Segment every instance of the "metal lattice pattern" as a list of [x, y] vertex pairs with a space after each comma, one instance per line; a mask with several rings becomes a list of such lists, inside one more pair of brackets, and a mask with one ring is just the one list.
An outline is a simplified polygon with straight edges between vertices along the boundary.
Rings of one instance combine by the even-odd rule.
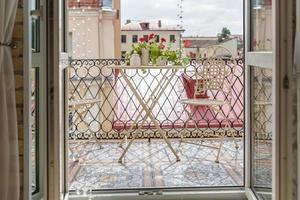
[[[95, 137], [99, 139], [118, 139], [123, 138], [141, 109], [141, 107], [126, 84], [117, 71], [113, 71], [107, 67], [111, 65], [125, 65], [127, 60], [105, 59], [88, 59], [86, 60], [72, 60], [68, 70], [69, 82], [68, 88], [69, 94], [69, 135], [70, 139], [87, 139]], [[184, 131], [185, 137], [207, 137], [224, 133], [229, 135], [234, 134], [237, 136], [243, 136], [244, 106], [244, 67], [242, 58], [234, 61], [224, 59], [226, 70], [230, 72], [232, 76], [226, 76], [224, 84], [231, 84], [232, 93], [231, 106], [223, 105], [221, 109], [223, 113], [231, 122], [231, 129], [226, 131], [223, 127], [223, 122], [222, 115], [216, 113], [204, 107], [193, 110], [193, 120], [196, 122], [186, 122], [187, 117], [179, 100], [187, 97], [187, 92], [182, 79], [183, 74], [193, 78], [195, 72], [203, 66], [205, 60], [191, 60], [186, 69], [178, 72], [153, 109], [154, 116], [159, 122], [161, 127], [167, 132], [167, 136], [171, 138], [175, 138], [179, 137], [187, 123], [188, 129]], [[163, 69], [157, 69], [153, 70], [127, 70], [126, 74], [131, 79], [142, 94], [143, 98], [147, 98], [150, 93], [155, 87], [159, 87], [158, 81]], [[155, 138], [160, 137], [149, 119], [143, 126], [140, 132], [135, 133], [135, 127], [129, 135], [138, 134], [138, 138]], [[207, 95], [212, 98], [221, 99], [228, 98], [218, 91], [207, 91]], [[195, 123], [198, 123], [199, 130], [195, 128]], [[140, 122], [134, 125], [136, 128]]]
[[253, 111], [252, 118], [252, 122], [253, 129], [252, 133], [254, 133], [253, 138], [253, 164], [252, 168], [253, 172], [253, 183], [255, 187], [267, 189], [271, 190], [272, 186], [272, 121], [272, 70], [267, 68], [253, 67], [252, 70], [252, 101]]
[[272, 138], [272, 102], [272, 71], [269, 69], [259, 68], [255, 68], [253, 71], [253, 96], [254, 122], [253, 121], [254, 127], [255, 139], [262, 139], [271, 140]]

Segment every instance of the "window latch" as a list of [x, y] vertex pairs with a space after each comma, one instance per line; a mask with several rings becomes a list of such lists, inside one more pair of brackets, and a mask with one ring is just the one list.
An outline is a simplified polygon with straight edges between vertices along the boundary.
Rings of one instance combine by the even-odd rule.
[[31, 10], [30, 12], [30, 16], [31, 16], [36, 19], [41, 18], [42, 20], [43, 16], [43, 6], [40, 6], [40, 9], [36, 10]]

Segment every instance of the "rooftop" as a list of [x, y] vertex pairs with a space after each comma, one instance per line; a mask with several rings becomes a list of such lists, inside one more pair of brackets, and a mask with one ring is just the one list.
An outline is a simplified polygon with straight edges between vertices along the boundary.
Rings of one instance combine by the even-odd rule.
[[102, 2], [101, 0], [79, 0], [81, 1], [75, 0], [70, 0], [68, 1], [69, 7], [74, 7], [78, 8], [83, 7], [98, 8], [101, 6]]
[[126, 20], [125, 24], [122, 25], [121, 30], [124, 31], [130, 31], [134, 30], [139, 31], [145, 30], [149, 31], [167, 31], [165, 30], [179, 31], [184, 32], [184, 29], [182, 29], [178, 27], [175, 25], [169, 25], [164, 23], [160, 20], [156, 21], [136, 21]]
[[238, 38], [232, 37], [229, 38], [229, 39], [220, 42], [216, 36], [192, 36], [190, 37], [184, 37], [182, 38], [188, 48], [200, 48], [198, 47], [205, 48], [211, 46], [220, 44]]
[[204, 48], [210, 46], [220, 44], [218, 41], [219, 40], [213, 40], [207, 39], [209, 40], [190, 40], [189, 44], [189, 48], [195, 48], [200, 47]]

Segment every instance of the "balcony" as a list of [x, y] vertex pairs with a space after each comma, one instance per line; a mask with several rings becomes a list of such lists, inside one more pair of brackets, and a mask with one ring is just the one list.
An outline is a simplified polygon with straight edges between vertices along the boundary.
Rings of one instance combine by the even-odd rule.
[[[153, 109], [153, 113], [161, 128], [165, 131], [172, 144], [181, 157], [181, 161], [177, 162], [174, 156], [163, 141], [153, 123], [149, 119], [141, 126], [141, 121], [134, 123], [136, 117], [142, 109], [139, 103], [118, 71], [110, 69], [110, 65], [125, 65], [127, 60], [107, 59], [72, 60], [67, 73], [68, 84], [67, 88], [69, 101], [68, 109], [69, 119], [69, 133], [68, 137], [69, 155], [69, 189], [81, 192], [85, 190], [151, 188], [237, 186], [243, 186], [244, 160], [243, 156], [244, 114], [244, 67], [242, 58], [234, 61], [224, 59], [226, 67], [231, 72], [232, 78], [226, 77], [225, 82], [230, 83], [232, 93], [231, 106], [225, 105], [220, 107], [222, 115], [204, 106], [194, 109], [190, 108], [193, 114], [192, 121], [188, 119], [180, 100], [189, 97], [183, 75], [192, 76], [196, 69], [201, 69], [204, 60], [191, 60], [186, 68], [178, 71]], [[161, 69], [153, 70], [126, 70], [126, 74], [139, 90], [143, 98], [148, 98], [150, 92], [159, 86], [158, 80], [163, 74]], [[118, 144], [128, 134], [128, 140], [134, 136], [138, 138], [125, 156], [123, 164], [117, 162], [124, 148]], [[222, 134], [226, 136], [221, 152], [220, 163], [215, 163], [216, 149], [205, 147], [205, 145], [218, 145], [220, 141], [217, 136]], [[207, 91], [208, 96], [220, 99], [229, 98], [218, 92]], [[230, 128], [224, 126], [224, 115], [230, 122]], [[239, 147], [235, 147], [232, 137], [233, 135]], [[184, 143], [180, 138], [184, 137]]]

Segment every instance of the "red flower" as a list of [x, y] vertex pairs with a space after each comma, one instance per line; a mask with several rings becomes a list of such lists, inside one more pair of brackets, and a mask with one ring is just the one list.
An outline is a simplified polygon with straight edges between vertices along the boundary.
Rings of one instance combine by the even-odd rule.
[[166, 40], [165, 38], [161, 38], [161, 41], [162, 43], [167, 41]]
[[155, 33], [151, 33], [149, 36], [149, 40], [153, 39], [155, 35], [153, 34]]
[[139, 40], [141, 43], [145, 42], [145, 38], [139, 38]]
[[195, 58], [196, 57], [196, 53], [194, 53], [190, 51], [189, 54], [190, 59], [191, 58]]
[[160, 49], [164, 49], [165, 47], [165, 45], [161, 44], [159, 46]]

